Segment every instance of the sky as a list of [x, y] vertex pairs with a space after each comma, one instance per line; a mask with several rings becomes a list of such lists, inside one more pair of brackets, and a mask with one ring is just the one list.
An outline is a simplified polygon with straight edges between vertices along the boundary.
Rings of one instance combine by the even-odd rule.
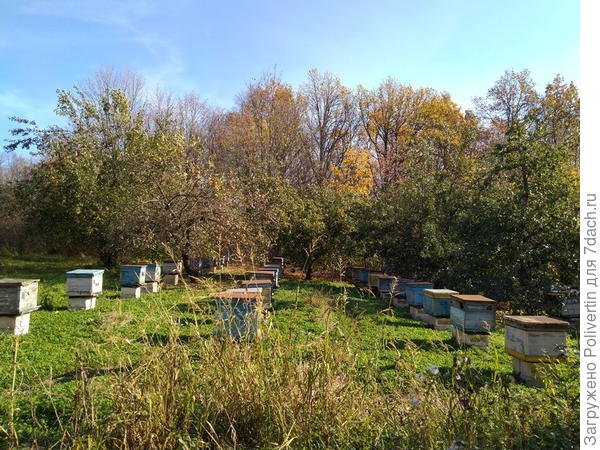
[[575, 0], [442, 0], [404, 1], [304, 0], [298, 1], [276, 0], [231, 1], [223, 0], [0, 0], [0, 146], [9, 137], [10, 115], [35, 119], [42, 126], [59, 123], [54, 111], [57, 89], [70, 89], [104, 68], [135, 71], [142, 75], [149, 91], [158, 86], [177, 95], [193, 91], [210, 103], [227, 109], [235, 106], [236, 97], [253, 80], [270, 71], [294, 87], [301, 86], [311, 68], [335, 74], [348, 86], [374, 87], [388, 76], [417, 87], [429, 87], [448, 92], [463, 109], [471, 108], [473, 96], [482, 96], [507, 69], [529, 69], [540, 91], [558, 72], [567, 80], [579, 84], [579, 2]]

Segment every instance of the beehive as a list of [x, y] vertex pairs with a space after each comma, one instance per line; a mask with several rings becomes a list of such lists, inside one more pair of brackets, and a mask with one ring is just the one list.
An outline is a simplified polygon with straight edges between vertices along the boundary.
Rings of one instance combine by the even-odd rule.
[[483, 348], [487, 347], [489, 344], [489, 333], [485, 333], [467, 332], [458, 328], [452, 324], [451, 328], [452, 330], [452, 334], [459, 344]]
[[416, 320], [421, 320], [422, 318], [423, 311], [422, 306], [418, 306], [410, 305], [409, 308], [409, 312], [412, 318]]
[[134, 287], [143, 286], [145, 282], [146, 274], [146, 265], [122, 265], [120, 272], [120, 282], [121, 286], [128, 287]]
[[359, 275], [361, 268], [359, 267], [348, 267], [345, 274], [346, 278], [349, 282], [356, 283], [360, 282], [359, 281]]
[[264, 270], [257, 270], [255, 271], [251, 271], [246, 274], [249, 279], [264, 280], [270, 280], [273, 288], [277, 288], [276, 284], [275, 279], [276, 276], [274, 271]]
[[265, 280], [241, 280], [240, 285], [244, 288], [262, 288], [263, 306], [265, 310], [272, 310], [272, 282], [269, 280], [263, 279]]
[[433, 283], [424, 281], [414, 281], [412, 282], [407, 282], [405, 290], [407, 303], [411, 306], [423, 307], [423, 291], [426, 289], [433, 289]]
[[160, 288], [159, 283], [155, 281], [153, 282], [146, 282], [141, 288], [142, 293], [155, 293], [159, 292]]
[[38, 285], [39, 280], [35, 279], [0, 279], [0, 316], [17, 316], [29, 313], [37, 309]]
[[448, 317], [436, 317], [430, 314], [422, 313], [420, 319], [436, 330], [451, 331], [452, 327], [451, 319]]
[[81, 297], [69, 297], [68, 299], [69, 309], [74, 310], [88, 310], [96, 308], [96, 296], [90, 297]]
[[282, 271], [280, 266], [275, 264], [266, 264], [262, 267], [268, 269], [273, 269], [277, 271], [276, 275], [278, 280], [282, 277]]
[[423, 305], [424, 313], [437, 317], [450, 317], [450, 313], [451, 295], [458, 294], [456, 291], [445, 289], [425, 289], [423, 292]]
[[560, 357], [566, 344], [566, 333], [569, 327], [568, 322], [544, 316], [504, 316], [505, 330], [505, 349], [508, 354], [523, 361], [532, 362], [548, 361], [548, 357]]
[[415, 281], [416, 280], [406, 278], [398, 277], [396, 280], [396, 288], [394, 294], [395, 297], [404, 298], [402, 299], [406, 300], [406, 290], [407, 284]]
[[180, 259], [179, 261], [164, 261], [162, 265], [162, 274], [177, 274], [181, 275], [183, 271], [183, 263]]
[[462, 331], [469, 333], [487, 333], [495, 329], [495, 313], [497, 303], [493, 300], [480, 295], [475, 295], [453, 294], [450, 312], [453, 326]]
[[279, 287], [279, 269], [277, 268], [271, 268], [263, 266], [256, 271], [259, 272], [269, 272], [273, 273], [274, 277], [274, 283], [275, 287]]
[[161, 280], [161, 266], [158, 264], [150, 264], [146, 266], [146, 267], [145, 283], [158, 282], [162, 281]]
[[368, 277], [368, 287], [373, 290], [377, 290], [378, 286], [378, 277], [385, 274], [379, 271], [370, 271]]
[[285, 259], [282, 257], [272, 257], [270, 261], [270, 264], [277, 264], [279, 265], [281, 269], [281, 273], [283, 274], [285, 270]]
[[258, 323], [261, 299], [259, 293], [237, 292], [226, 291], [215, 295], [216, 307], [216, 323], [215, 332], [217, 336], [230, 338], [237, 341], [246, 340], [253, 340], [256, 336], [258, 332]]
[[139, 286], [122, 286], [121, 289], [121, 296], [120, 294], [121, 299], [137, 299], [141, 298], [141, 287]]
[[359, 271], [359, 278], [358, 280], [360, 284], [367, 285], [369, 280], [369, 269], [365, 268], [361, 268]]
[[178, 284], [179, 280], [179, 276], [180, 275], [176, 274], [169, 273], [164, 275], [164, 281], [165, 285], [170, 285], [174, 286]]
[[382, 274], [384, 275], [378, 275], [377, 278], [378, 282], [377, 286], [378, 292], [382, 295], [390, 294], [393, 288], [395, 291], [397, 284], [397, 280], [395, 276], [388, 275]]
[[561, 317], [568, 319], [575, 319], [580, 317], [580, 293], [579, 289], [571, 289], [568, 295], [564, 300], [561, 313]]
[[86, 298], [98, 296], [102, 293], [103, 285], [103, 274], [104, 270], [100, 269], [78, 269], [66, 272], [67, 286], [67, 297], [84, 297]]

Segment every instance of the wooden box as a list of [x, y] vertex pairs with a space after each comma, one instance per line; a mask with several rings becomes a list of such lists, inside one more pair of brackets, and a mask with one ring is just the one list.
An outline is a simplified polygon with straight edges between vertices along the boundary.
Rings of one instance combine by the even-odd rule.
[[272, 292], [273, 294], [272, 285], [272, 281], [264, 279], [266, 280], [241, 280], [240, 285], [244, 288], [262, 288], [263, 309], [267, 310], [272, 310]]
[[0, 316], [0, 333], [16, 335], [21, 335], [29, 333], [30, 317], [30, 313], [25, 313], [25, 314], [13, 316]]
[[161, 266], [158, 264], [150, 264], [146, 266], [146, 270], [145, 281], [146, 283], [153, 282], [160, 282], [161, 280]]
[[409, 312], [412, 318], [416, 320], [421, 320], [421, 315], [422, 317], [423, 311], [422, 306], [409, 305]]
[[141, 288], [142, 293], [155, 293], [159, 292], [160, 288], [159, 283], [155, 281], [156, 282], [146, 282]]
[[254, 280], [270, 280], [272, 284], [272, 287], [275, 288], [276, 287], [275, 278], [275, 273], [272, 271], [264, 271], [259, 270], [255, 271], [251, 271], [246, 274], [249, 279]]
[[121, 289], [121, 299], [137, 299], [141, 298], [141, 287], [139, 286], [122, 286]]
[[87, 297], [86, 298], [100, 295], [102, 293], [103, 285], [103, 274], [104, 270], [100, 269], [78, 269], [66, 272], [67, 284], [67, 296], [70, 297]]
[[380, 294], [390, 294], [392, 290], [396, 291], [395, 290], [397, 286], [397, 280], [395, 276], [387, 275], [383, 274], [377, 276], [377, 289]]
[[370, 271], [368, 277], [368, 287], [373, 290], [377, 290], [378, 286], [378, 277], [385, 274], [379, 271]]
[[120, 282], [121, 286], [130, 287], [143, 286], [145, 282], [146, 272], [146, 265], [122, 265], [120, 272]]
[[164, 281], [165, 285], [168, 285], [175, 286], [178, 284], [179, 280], [179, 276], [180, 275], [176, 274], [169, 273], [164, 275]]
[[350, 267], [346, 269], [346, 279], [351, 282], [353, 283], [357, 283], [359, 282], [359, 278], [360, 270], [363, 268], [357, 267]]
[[452, 300], [451, 295], [458, 294], [456, 291], [445, 289], [425, 289], [423, 292], [424, 295], [423, 300], [423, 308], [425, 313], [437, 317], [450, 317], [450, 305]]
[[257, 268], [257, 272], [265, 272], [269, 271], [273, 273], [274, 277], [274, 281], [275, 287], [279, 287], [279, 269], [270, 267], [269, 267], [264, 266], [258, 269]]
[[276, 275], [278, 280], [280, 279], [282, 275], [282, 271], [280, 266], [275, 264], [266, 264], [262, 267], [268, 269], [272, 269], [276, 270]]
[[162, 271], [161, 269], [162, 274], [176, 274], [181, 275], [183, 272], [183, 261], [179, 260], [180, 261], [164, 261], [162, 265]]
[[96, 307], [96, 296], [86, 297], [82, 297], [78, 296], [76, 297], [69, 297], [68, 301], [69, 309], [74, 310], [90, 310]]
[[236, 292], [225, 291], [215, 295], [216, 307], [216, 323], [215, 332], [217, 336], [232, 339], [236, 341], [248, 340], [252, 340], [257, 336], [261, 297], [258, 293]]
[[426, 289], [432, 289], [434, 284], [430, 282], [420, 281], [414, 281], [406, 284], [405, 290], [407, 303], [412, 306], [423, 306], [423, 291]]
[[406, 278], [398, 277], [396, 280], [397, 285], [394, 293], [394, 297], [397, 297], [402, 298], [406, 300], [406, 288], [408, 284], [409, 283], [413, 282], [416, 280]]
[[0, 279], [0, 316], [16, 316], [32, 312], [38, 308], [37, 302], [38, 292], [38, 284], [39, 280], [35, 279]]
[[563, 302], [561, 317], [568, 319], [574, 319], [580, 317], [580, 293], [579, 289], [571, 289], [568, 295]]
[[365, 268], [361, 268], [359, 271], [359, 280], [358, 280], [360, 284], [367, 285], [369, 280], [369, 269]]
[[480, 295], [475, 295], [453, 294], [450, 312], [453, 325], [458, 329], [466, 332], [475, 333], [488, 333], [495, 329], [495, 314], [497, 302], [493, 300]]
[[531, 362], [537, 362], [546, 360], [550, 357], [558, 357], [562, 355], [562, 351], [566, 344], [566, 336], [569, 326], [568, 322], [544, 316], [504, 316], [505, 330], [505, 351], [512, 356], [521, 360]]
[[450, 331], [452, 327], [451, 319], [447, 317], [437, 317], [423, 312], [420, 317], [420, 321], [421, 320], [436, 330]]

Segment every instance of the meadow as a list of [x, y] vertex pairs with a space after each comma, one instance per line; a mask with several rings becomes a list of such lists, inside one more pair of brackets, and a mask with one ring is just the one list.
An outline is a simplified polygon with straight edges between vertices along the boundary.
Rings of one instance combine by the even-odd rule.
[[552, 366], [543, 375], [543, 387], [533, 388], [520, 383], [512, 376], [511, 359], [505, 352], [501, 317], [487, 349], [461, 348], [447, 331], [434, 331], [385, 300], [346, 283], [285, 279], [273, 295], [274, 310], [263, 319], [260, 338], [252, 343], [231, 343], [214, 338], [214, 306], [209, 294], [233, 286], [244, 270], [234, 267], [137, 299], [120, 300], [118, 293], [118, 268], [105, 272], [103, 293], [94, 311], [70, 311], [67, 307], [64, 272], [73, 268], [100, 267], [92, 258], [38, 257], [0, 257], [0, 273], [2, 278], [40, 278], [39, 310], [31, 314], [30, 334], [18, 337], [0, 334], [0, 447], [65, 448], [460, 448], [576, 448], [579, 441], [579, 377], [576, 339], [569, 337], [569, 355], [563, 364]]

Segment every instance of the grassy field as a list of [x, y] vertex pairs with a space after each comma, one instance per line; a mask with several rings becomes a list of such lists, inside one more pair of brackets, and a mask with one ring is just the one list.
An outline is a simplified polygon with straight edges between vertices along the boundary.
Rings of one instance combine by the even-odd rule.
[[448, 332], [431, 330], [409, 316], [407, 311], [391, 308], [388, 302], [344, 283], [283, 280], [273, 299], [274, 310], [262, 323], [262, 338], [254, 344], [230, 344], [213, 339], [214, 311], [209, 294], [235, 284], [235, 271], [212, 275], [202, 282], [165, 290], [134, 300], [118, 299], [118, 271], [105, 272], [104, 291], [95, 310], [75, 312], [67, 309], [64, 272], [73, 268], [98, 267], [94, 260], [51, 257], [19, 258], [0, 258], [0, 277], [39, 278], [41, 310], [32, 313], [30, 333], [19, 338], [0, 334], [0, 447], [23, 445], [92, 448], [447, 448], [572, 448], [578, 441], [578, 376], [575, 362], [550, 370], [541, 389], [531, 388], [514, 382], [511, 376], [511, 358], [504, 353], [502, 327], [492, 334], [489, 349], [460, 348]]

